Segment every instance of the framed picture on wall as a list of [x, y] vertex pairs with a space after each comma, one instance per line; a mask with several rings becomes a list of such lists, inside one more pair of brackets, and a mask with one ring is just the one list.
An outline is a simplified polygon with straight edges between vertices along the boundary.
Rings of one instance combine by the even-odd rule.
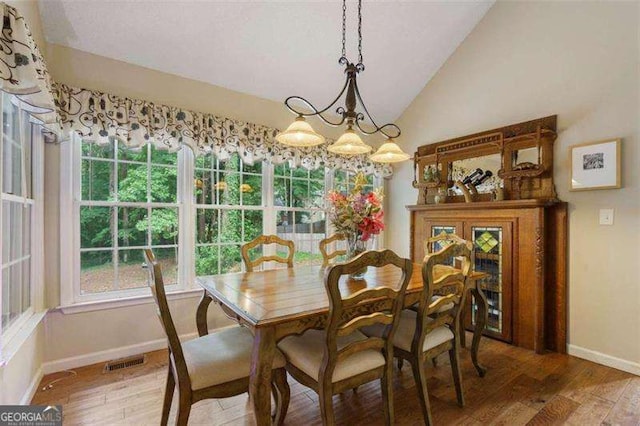
[[608, 140], [575, 145], [570, 147], [571, 165], [571, 175], [570, 190], [575, 191], [588, 190], [621, 188], [620, 151], [621, 139], [610, 139]]

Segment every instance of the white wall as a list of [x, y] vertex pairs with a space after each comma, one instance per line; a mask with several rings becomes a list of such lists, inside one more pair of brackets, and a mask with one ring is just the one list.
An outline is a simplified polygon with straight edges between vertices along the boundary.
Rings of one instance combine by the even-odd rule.
[[[559, 198], [569, 202], [569, 350], [577, 355], [607, 362], [640, 374], [640, 289], [637, 271], [640, 255], [640, 179], [638, 173], [640, 161], [639, 108], [639, 26], [640, 2], [497, 2], [401, 116], [398, 124], [402, 128], [404, 145], [411, 151], [421, 145], [514, 123], [554, 114], [558, 114], [559, 134], [555, 144], [555, 181]], [[622, 152], [623, 188], [618, 190], [569, 192], [569, 145], [615, 137], [623, 138]], [[416, 203], [417, 191], [409, 186], [413, 178], [411, 163], [399, 167], [389, 186], [387, 205], [389, 229], [395, 230], [387, 236], [389, 247], [405, 255], [409, 253], [409, 215], [404, 206]], [[615, 208], [614, 226], [598, 226], [599, 208]]]
[[[43, 367], [45, 374], [136, 354], [166, 348], [166, 337], [157, 316], [155, 303], [151, 302], [132, 306], [67, 314], [57, 310], [50, 311], [45, 319], [46, 359]], [[197, 336], [195, 321], [195, 309], [199, 301], [199, 296], [170, 301], [170, 310], [179, 335], [184, 338], [192, 338]], [[208, 325], [210, 330], [232, 324], [223, 314], [218, 306], [210, 304]]]
[[[29, 325], [34, 325], [33, 330], [28, 334], [24, 335], [20, 343], [16, 345], [16, 352], [12, 353], [7, 364], [0, 368], [0, 405], [28, 404], [32, 396], [34, 395], [42, 375], [42, 366], [45, 349], [45, 335], [43, 322], [40, 320]], [[2, 348], [6, 351], [8, 348]]]

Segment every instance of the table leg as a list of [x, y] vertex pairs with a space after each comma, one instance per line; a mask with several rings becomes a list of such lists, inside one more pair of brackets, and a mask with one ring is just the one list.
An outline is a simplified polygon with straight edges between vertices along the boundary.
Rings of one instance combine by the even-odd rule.
[[207, 313], [209, 304], [213, 301], [212, 297], [205, 291], [203, 291], [203, 295], [201, 299], [197, 308], [196, 315], [196, 322], [198, 333], [200, 337], [204, 336], [208, 334]]
[[252, 354], [249, 391], [257, 426], [271, 425], [271, 398], [270, 400], [272, 366], [275, 349], [275, 336], [274, 329], [269, 327], [260, 327], [255, 329], [255, 334]]
[[478, 283], [476, 287], [471, 290], [477, 305], [477, 310], [475, 316], [475, 325], [471, 349], [471, 353], [472, 361], [480, 377], [484, 377], [486, 373], [486, 368], [479, 363], [478, 358], [479, 345], [483, 330], [484, 330], [487, 322], [488, 308], [488, 303], [485, 294], [481, 289], [479, 283]]

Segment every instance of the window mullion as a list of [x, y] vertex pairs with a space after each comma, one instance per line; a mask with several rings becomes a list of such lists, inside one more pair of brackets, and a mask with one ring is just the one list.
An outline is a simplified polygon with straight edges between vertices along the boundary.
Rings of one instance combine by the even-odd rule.
[[[264, 162], [262, 169], [262, 177], [263, 181], [262, 190], [263, 204], [265, 207], [263, 217], [263, 235], [277, 235], [276, 212], [274, 202], [274, 165], [270, 162]], [[275, 249], [272, 244], [264, 248], [263, 246], [263, 255], [275, 255]]]
[[195, 155], [190, 149], [183, 147], [178, 154], [178, 194], [177, 194], [179, 206], [179, 236], [178, 240], [179, 264], [178, 262], [179, 284], [184, 288], [193, 288], [195, 285], [195, 256], [192, 254], [196, 253], [195, 228], [196, 212], [194, 206], [194, 196], [195, 162]]

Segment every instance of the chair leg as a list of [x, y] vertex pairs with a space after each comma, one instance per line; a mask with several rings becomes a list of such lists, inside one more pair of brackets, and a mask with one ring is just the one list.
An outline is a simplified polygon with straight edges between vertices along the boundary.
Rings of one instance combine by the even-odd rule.
[[165, 391], [161, 422], [161, 426], [167, 426], [168, 422], [172, 401], [175, 388], [175, 382], [173, 374], [172, 375], [171, 365], [169, 365]]
[[332, 400], [333, 395], [332, 395], [330, 387], [321, 386], [318, 393], [321, 412], [323, 422], [323, 426], [335, 426], [335, 421]]
[[459, 357], [457, 347], [455, 344], [454, 346], [449, 352], [450, 361], [454, 383], [455, 385], [458, 404], [461, 407], [463, 407], [465, 403], [464, 398], [462, 387], [462, 382], [461, 371], [459, 367]]
[[426, 375], [422, 360], [418, 357], [411, 360], [412, 369], [420, 402], [424, 421], [427, 426], [433, 425], [430, 409], [430, 405], [427, 387]]
[[176, 425], [181, 426], [187, 426], [191, 408], [191, 402], [190, 397], [182, 396], [184, 395], [179, 395], [179, 401], [178, 414], [176, 420]]
[[282, 425], [285, 418], [290, 400], [290, 389], [287, 380], [287, 374], [284, 368], [273, 370], [272, 377], [273, 375], [272, 384], [272, 391], [274, 396], [276, 408], [275, 415], [272, 419], [274, 425]]
[[383, 403], [383, 408], [385, 419], [385, 424], [388, 426], [392, 425], [394, 422], [394, 412], [393, 397], [392, 376], [391, 372], [392, 368], [392, 363], [388, 363], [388, 367], [380, 382], [381, 386]]

